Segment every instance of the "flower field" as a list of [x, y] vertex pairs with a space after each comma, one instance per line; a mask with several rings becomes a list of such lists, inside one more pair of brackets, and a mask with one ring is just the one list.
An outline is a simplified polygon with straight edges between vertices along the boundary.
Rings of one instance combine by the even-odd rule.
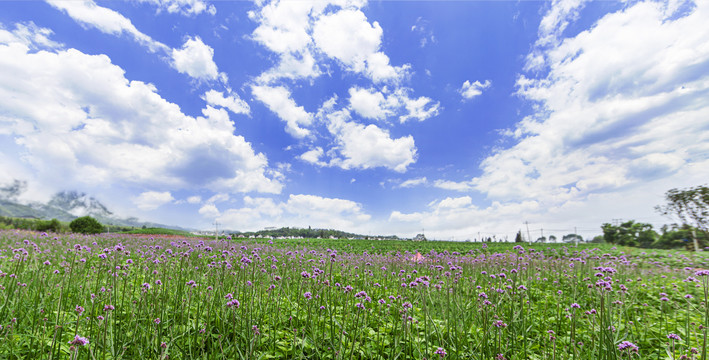
[[709, 283], [709, 257], [706, 252], [646, 251], [592, 245], [528, 245], [432, 242], [420, 243], [397, 241], [267, 241], [122, 235], [61, 235], [3, 230], [0, 235], [0, 359], [509, 359], [707, 359], [706, 331], [709, 314], [706, 304]]

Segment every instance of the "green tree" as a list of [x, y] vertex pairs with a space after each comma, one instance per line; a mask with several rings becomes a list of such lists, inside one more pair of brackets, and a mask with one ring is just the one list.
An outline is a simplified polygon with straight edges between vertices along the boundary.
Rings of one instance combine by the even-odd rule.
[[45, 231], [59, 232], [61, 228], [61, 226], [60, 222], [56, 219], [52, 219], [48, 221], [44, 220], [38, 220], [36, 230], [39, 231]]
[[78, 233], [89, 234], [93, 234], [100, 233], [104, 231], [104, 226], [99, 222], [95, 219], [89, 216], [85, 216], [74, 219], [69, 225], [72, 232]]
[[523, 242], [521, 231], [520, 229], [516, 235], [515, 239], [515, 243], [519, 243]]
[[577, 234], [572, 233], [570, 234], [565, 235], [562, 237], [562, 241], [566, 243], [578, 241], [581, 242], [583, 242], [583, 237]]
[[685, 247], [688, 250], [693, 250], [694, 246], [692, 241], [693, 233], [697, 234], [698, 242], [701, 244], [709, 243], [709, 236], [704, 232], [696, 232], [697, 229], [685, 224], [679, 227], [676, 223], [670, 226], [666, 225], [661, 228], [662, 233], [653, 246], [654, 247], [666, 249], [679, 248]]
[[616, 226], [605, 222], [601, 227], [603, 231], [603, 237], [605, 242], [624, 246], [633, 246], [650, 247], [657, 238], [657, 234], [652, 228], [652, 224], [640, 223], [631, 220]]
[[654, 208], [663, 215], [679, 218], [683, 224], [695, 227], [705, 235], [701, 236], [694, 232], [693, 237], [697, 238], [697, 245], [701, 248], [703, 244], [699, 244], [699, 237], [706, 237], [709, 232], [709, 187], [704, 185], [683, 189], [672, 189], [666, 192], [665, 197], [667, 202], [665, 205], [657, 206]]

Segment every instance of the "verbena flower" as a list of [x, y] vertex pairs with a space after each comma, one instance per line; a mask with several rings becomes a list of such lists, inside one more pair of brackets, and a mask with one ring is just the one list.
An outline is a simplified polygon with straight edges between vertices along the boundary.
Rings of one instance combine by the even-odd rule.
[[674, 340], [681, 341], [681, 337], [680, 339], [679, 335], [672, 333], [671, 333], [667, 335], [667, 338], [670, 339]]
[[84, 346], [88, 344], [89, 344], [89, 340], [87, 338], [83, 337], [82, 337], [77, 334], [74, 339], [68, 342], [71, 345], [80, 346]]

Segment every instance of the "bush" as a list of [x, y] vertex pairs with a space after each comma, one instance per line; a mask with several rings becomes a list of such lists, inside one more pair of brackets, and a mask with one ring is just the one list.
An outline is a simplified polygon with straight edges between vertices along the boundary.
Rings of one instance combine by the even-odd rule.
[[74, 219], [69, 225], [72, 232], [78, 233], [89, 234], [93, 234], [100, 233], [104, 231], [104, 226], [99, 222], [95, 219], [89, 216], [85, 216]]
[[53, 219], [48, 221], [46, 220], [41, 220], [37, 222], [36, 226], [36, 230], [39, 231], [49, 231], [57, 233], [61, 230], [61, 224], [57, 219]]

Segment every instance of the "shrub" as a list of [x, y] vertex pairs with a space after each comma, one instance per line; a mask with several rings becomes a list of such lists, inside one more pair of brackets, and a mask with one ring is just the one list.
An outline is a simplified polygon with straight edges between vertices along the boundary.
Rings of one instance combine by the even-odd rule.
[[89, 216], [85, 216], [74, 219], [69, 225], [72, 232], [78, 233], [89, 234], [93, 234], [100, 233], [104, 231], [104, 226], [99, 222], [95, 219]]

